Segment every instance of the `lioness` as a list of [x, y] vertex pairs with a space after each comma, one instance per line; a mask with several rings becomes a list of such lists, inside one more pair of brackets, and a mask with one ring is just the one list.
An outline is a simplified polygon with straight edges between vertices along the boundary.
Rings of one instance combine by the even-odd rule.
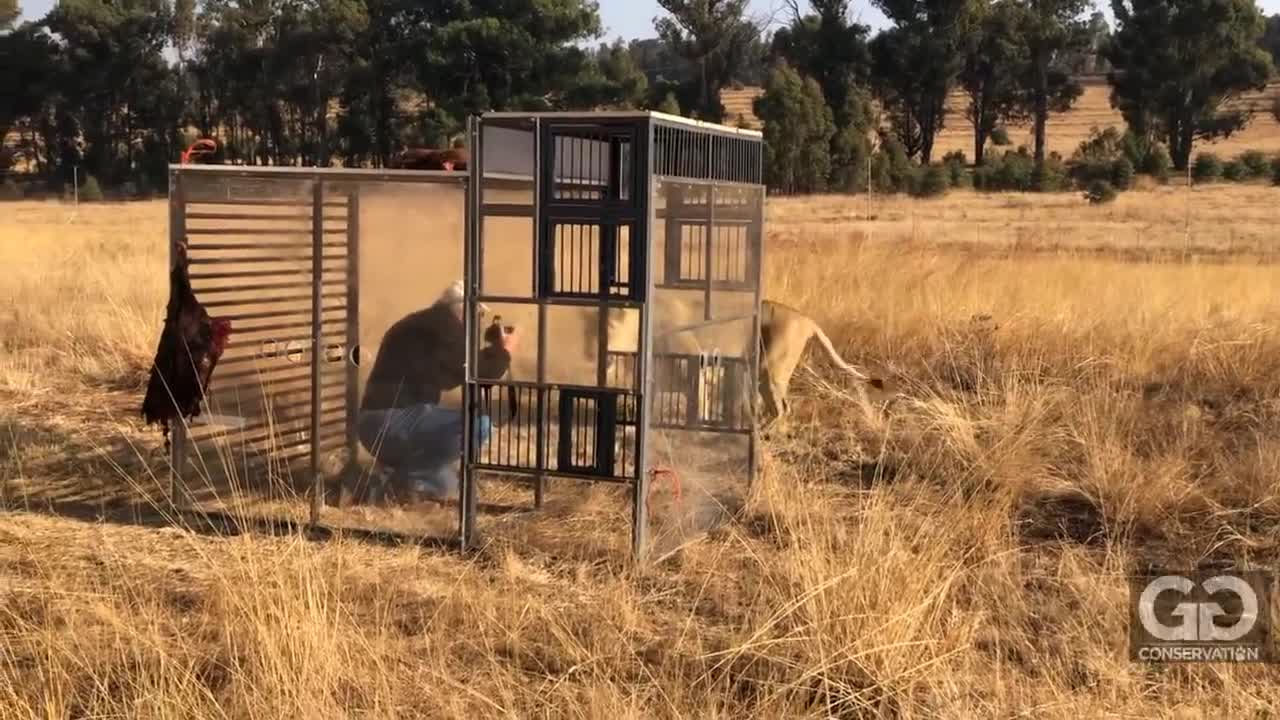
[[[832, 362], [864, 385], [859, 390], [865, 390], [867, 386], [877, 391], [885, 391], [883, 380], [869, 376], [848, 363], [837, 353], [830, 339], [816, 322], [799, 310], [775, 301], [765, 299], [761, 304], [759, 349], [760, 356], [757, 398], [763, 402], [763, 414], [769, 419], [761, 425], [770, 425], [786, 416], [790, 410], [787, 394], [792, 376], [811, 338], [816, 338]], [[609, 349], [634, 351], [637, 334], [638, 313], [611, 310], [608, 317]], [[658, 353], [669, 352], [698, 353], [701, 349], [691, 333], [664, 334], [655, 344], [654, 351]], [[588, 332], [587, 352], [595, 352], [593, 327]], [[683, 318], [676, 308], [665, 308], [667, 312]]]
[[760, 368], [759, 389], [767, 414], [772, 415], [769, 424], [786, 416], [791, 411], [787, 396], [791, 378], [811, 338], [816, 338], [833, 363], [859, 381], [881, 392], [885, 389], [883, 379], [870, 377], [845, 361], [836, 351], [829, 338], [817, 323], [799, 310], [775, 301], [763, 300], [761, 306], [760, 329]]

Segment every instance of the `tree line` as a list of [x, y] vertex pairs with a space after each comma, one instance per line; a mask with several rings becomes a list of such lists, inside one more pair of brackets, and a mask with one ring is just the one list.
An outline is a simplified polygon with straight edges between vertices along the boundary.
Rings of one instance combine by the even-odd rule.
[[1133, 134], [1168, 147], [1174, 167], [1185, 168], [1194, 142], [1236, 132], [1249, 117], [1230, 103], [1241, 94], [1265, 86], [1280, 44], [1280, 15], [1266, 20], [1251, 0], [1113, 0], [1114, 30], [1083, 0], [871, 0], [891, 22], [878, 34], [852, 20], [851, 0], [787, 0], [783, 26], [769, 32], [772, 18], [750, 17], [747, 0], [661, 0], [653, 39], [602, 43], [598, 5], [590, 0], [63, 0], [42, 18], [20, 23], [17, 0], [0, 0], [0, 138], [9, 138], [0, 165], [22, 168], [59, 191], [78, 177], [143, 193], [164, 190], [169, 164], [198, 136], [217, 137], [221, 162], [269, 165], [382, 166], [407, 145], [445, 146], [457, 138], [467, 115], [488, 110], [651, 109], [725, 122], [719, 92], [732, 84], [764, 85], [756, 112], [765, 123], [768, 183], [776, 192], [856, 191], [906, 165], [932, 166], [934, 141], [946, 121], [946, 97], [957, 88], [969, 99], [963, 116], [973, 129], [975, 164], [987, 166], [986, 147], [1000, 143], [1006, 124], [1030, 120], [1036, 129], [1032, 164], [1044, 165], [1046, 119], [1069, 108], [1080, 95], [1077, 74], [1106, 70], [1114, 99]]
[[[999, 189], [1060, 189], [1070, 171], [1086, 183], [1139, 171], [1187, 170], [1195, 143], [1228, 136], [1249, 124], [1255, 109], [1239, 102], [1244, 94], [1265, 89], [1280, 58], [1280, 16], [1265, 17], [1252, 0], [1111, 0], [1114, 28], [1085, 0], [870, 0], [890, 20], [890, 27], [872, 36], [869, 28], [851, 21], [851, 0], [790, 0], [791, 22], [771, 37], [770, 73], [755, 111], [764, 122], [770, 186], [780, 192], [858, 191], [867, 187], [902, 191], [904, 184], [939, 185], [956, 179], [964, 154], [950, 154], [937, 164], [933, 144], [947, 121], [947, 97], [958, 90], [964, 99], [962, 116], [973, 136], [974, 184]], [[1052, 114], [1068, 112], [1082, 94], [1079, 74], [1106, 72], [1112, 106], [1120, 111], [1127, 129], [1123, 137], [1099, 132], [1078, 148], [1072, 170], [1047, 150], [1047, 124]], [[1034, 131], [1031, 150], [987, 158], [991, 145], [1008, 145], [1007, 125], [1030, 122]], [[1114, 164], [1105, 173], [1101, 160]]]

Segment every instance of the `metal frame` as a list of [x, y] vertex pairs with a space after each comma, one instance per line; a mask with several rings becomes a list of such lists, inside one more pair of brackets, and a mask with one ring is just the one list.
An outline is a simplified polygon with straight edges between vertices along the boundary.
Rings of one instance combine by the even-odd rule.
[[[655, 356], [652, 300], [657, 289], [702, 289], [706, 305], [704, 322], [724, 322], [738, 318], [711, 320], [714, 290], [754, 291], [751, 321], [756, 340], [742, 375], [753, 391], [758, 381], [764, 209], [762, 136], [759, 132], [715, 125], [651, 112], [613, 113], [490, 113], [468, 119], [467, 135], [473, 163], [466, 172], [293, 167], [171, 166], [170, 249], [191, 237], [235, 234], [231, 231], [191, 228], [189, 219], [247, 220], [264, 216], [250, 212], [254, 206], [309, 206], [311, 278], [281, 277], [277, 270], [242, 270], [203, 276], [252, 280], [235, 286], [237, 291], [267, 291], [278, 305], [309, 301], [309, 311], [300, 307], [268, 312], [233, 312], [255, 301], [222, 298], [225, 288], [195, 288], [215, 314], [230, 314], [232, 321], [268, 321], [251, 331], [310, 330], [311, 362], [305, 374], [274, 376], [281, 384], [306, 383], [309, 401], [285, 409], [307, 408], [307, 414], [289, 418], [308, 434], [312, 526], [319, 524], [326, 500], [318, 459], [326, 447], [326, 374], [319, 345], [328, 334], [345, 339], [346, 353], [359, 352], [359, 190], [359, 182], [453, 184], [465, 189], [464, 294], [467, 341], [458, 529], [461, 548], [474, 543], [478, 505], [477, 472], [498, 472], [530, 478], [536, 507], [542, 505], [548, 477], [632, 485], [632, 550], [638, 560], [647, 555], [649, 474], [646, 452], [649, 428], [721, 432], [749, 436], [751, 481], [755, 482], [757, 393], [749, 392], [750, 417], [745, 424], [734, 409], [720, 422], [690, 415], [682, 422], [658, 420], [650, 383], [658, 362], [692, 362], [695, 357]], [[482, 302], [536, 305], [538, 321], [536, 381], [522, 382], [476, 378], [480, 346], [477, 309]], [[548, 309], [552, 307], [590, 308], [598, 312], [599, 349], [596, 384], [583, 386], [547, 382]], [[485, 217], [525, 217], [533, 220], [531, 298], [484, 294]], [[527, 421], [534, 434], [531, 463], [481, 463], [474, 422], [481, 403], [490, 401], [485, 388], [512, 388], [531, 407]], [[215, 201], [246, 210], [202, 214], [191, 212], [186, 177], [311, 181], [310, 203], [252, 195]], [[653, 247], [653, 232], [660, 220], [670, 228], [687, 221], [705, 226], [705, 279], [655, 284], [662, 256]], [[588, 286], [565, 292], [552, 276], [559, 223], [589, 228], [588, 246], [601, 249], [587, 264]], [[619, 355], [607, 350], [607, 311], [612, 308], [639, 311], [640, 327], [628, 388], [609, 382], [605, 359]], [[489, 126], [530, 132], [534, 167], [529, 175], [485, 171], [484, 130]], [[752, 261], [740, 283], [716, 281], [711, 256], [718, 221], [746, 226], [745, 249]], [[592, 431], [579, 439], [595, 449], [589, 459], [566, 458], [570, 420], [553, 433], [550, 413], [580, 401], [591, 405]], [[666, 182], [708, 186], [706, 217], [686, 218], [678, 207], [656, 208], [657, 193]], [[343, 379], [345, 446], [355, 453], [359, 368], [347, 361]], [[735, 186], [760, 191], [760, 202], [748, 211], [717, 214], [715, 192]], [[192, 249], [299, 249], [299, 242], [206, 239]], [[173, 429], [171, 495], [177, 497], [191, 432], [184, 426]], [[591, 166], [577, 172], [556, 170], [565, 142], [580, 142], [591, 149]], [[533, 204], [485, 202], [486, 189], [533, 189]], [[347, 188], [345, 224], [325, 211], [336, 206], [324, 193], [333, 186]], [[623, 445], [622, 470], [613, 461], [615, 434], [634, 426], [634, 441]], [[252, 376], [232, 358], [221, 365], [215, 380]], [[251, 258], [192, 258], [193, 263], [244, 262]], [[626, 278], [620, 276], [623, 246], [619, 228], [626, 226]], [[256, 239], [288, 232], [262, 228], [252, 232]], [[288, 295], [289, 288], [310, 290], [306, 294]], [[346, 260], [345, 272], [329, 262]], [[329, 318], [340, 306], [346, 316]], [[269, 262], [280, 254], [251, 259]], [[342, 297], [345, 306], [326, 305]], [[340, 294], [327, 289], [346, 285]]]

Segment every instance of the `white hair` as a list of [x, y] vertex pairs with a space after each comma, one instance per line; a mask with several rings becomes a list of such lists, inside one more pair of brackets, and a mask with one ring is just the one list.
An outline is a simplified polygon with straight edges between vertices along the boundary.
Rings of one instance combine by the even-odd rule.
[[464, 302], [464, 284], [462, 280], [456, 280], [447, 287], [443, 291], [437, 302], [447, 304], [455, 304]]
[[[447, 287], [443, 291], [437, 302], [443, 304], [460, 304], [464, 302], [465, 295], [464, 284], [463, 280], [456, 280]], [[488, 313], [489, 307], [483, 303], [478, 303], [477, 308], [482, 312]]]

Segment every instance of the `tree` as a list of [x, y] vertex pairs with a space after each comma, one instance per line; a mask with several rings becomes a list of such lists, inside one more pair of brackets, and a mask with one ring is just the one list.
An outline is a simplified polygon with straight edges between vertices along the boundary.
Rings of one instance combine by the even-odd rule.
[[831, 110], [823, 97], [819, 84], [812, 78], [803, 77], [784, 61], [776, 63], [768, 78], [763, 93], [754, 103], [754, 112], [764, 123], [766, 181], [769, 187], [785, 194], [818, 192], [825, 189], [830, 167], [829, 146], [835, 131]]
[[1175, 169], [1186, 170], [1195, 141], [1226, 137], [1248, 125], [1252, 110], [1232, 105], [1242, 93], [1264, 89], [1273, 69], [1271, 58], [1258, 44], [1265, 31], [1264, 18], [1252, 0], [1112, 0], [1116, 29], [1104, 55], [1114, 68], [1107, 76], [1112, 87], [1111, 102], [1122, 114], [1131, 130], [1140, 137], [1153, 135], [1166, 141]]
[[879, 119], [874, 107], [873, 98], [865, 88], [856, 85], [846, 98], [846, 105], [841, 115], [847, 124], [842, 127], [837, 125], [831, 144], [831, 167], [830, 184], [833, 189], [854, 192], [867, 190], [867, 166], [872, 154], [873, 146], [872, 142], [879, 127]]
[[871, 60], [867, 42], [869, 26], [851, 22], [849, 18], [850, 0], [809, 0], [813, 13], [801, 15], [797, 0], [790, 0], [793, 17], [790, 23], [773, 34], [770, 51], [771, 57], [784, 59], [799, 72], [817, 80], [834, 114], [837, 127], [844, 128], [852, 119], [845, 114], [850, 107], [848, 100], [858, 86], [867, 83]]
[[999, 0], [983, 11], [976, 32], [971, 35], [959, 77], [959, 83], [968, 99], [965, 116], [973, 127], [975, 164], [982, 165], [986, 141], [1002, 124], [1027, 118], [1027, 106], [1019, 80], [1019, 70], [1028, 64], [1028, 53], [1019, 31], [1021, 19], [1020, 9], [1010, 0]]
[[1034, 160], [1039, 167], [1045, 161], [1046, 129], [1049, 113], [1067, 112], [1084, 90], [1071, 76], [1067, 64], [1071, 57], [1082, 52], [1089, 42], [1088, 27], [1080, 17], [1091, 4], [1090, 0], [1019, 0], [1022, 11], [1021, 33], [1027, 48], [1028, 62], [1023, 73], [1023, 82], [1034, 127]]
[[81, 135], [83, 131], [83, 173], [97, 177], [101, 183], [117, 184], [130, 179], [145, 166], [155, 167], [149, 153], [174, 156], [168, 152], [176, 142], [178, 102], [173, 73], [161, 53], [172, 36], [172, 13], [164, 0], [124, 0], [110, 5], [96, 0], [62, 0], [41, 22], [57, 40], [57, 55], [53, 63], [52, 96], [48, 101], [59, 119], [45, 145], [63, 147], [61, 171], [68, 181], [73, 174], [67, 162], [79, 159]]
[[875, 128], [873, 100], [864, 88], [870, 74], [870, 55], [867, 42], [869, 27], [851, 22], [849, 15], [850, 0], [810, 0], [811, 13], [802, 15], [797, 0], [790, 0], [792, 19], [788, 26], [777, 30], [772, 39], [770, 53], [775, 60], [785, 60], [802, 75], [815, 78], [832, 112], [836, 129], [831, 146], [832, 169], [830, 183], [834, 189], [853, 190], [866, 186], [866, 159], [870, 152], [870, 137]]
[[0, 0], [0, 31], [8, 30], [14, 25], [21, 13], [17, 0]]
[[1273, 66], [1280, 67], [1280, 14], [1274, 14], [1267, 17], [1265, 21], [1265, 29], [1263, 34], [1259, 41], [1259, 46], [1263, 48], [1272, 58]]
[[1071, 76], [1094, 74], [1104, 72], [1108, 69], [1104, 60], [1100, 55], [1110, 36], [1110, 29], [1105, 16], [1102, 12], [1095, 10], [1084, 24], [1082, 30], [1084, 38], [1077, 47], [1064, 52], [1060, 63]]
[[568, 94], [570, 106], [577, 109], [635, 109], [644, 106], [648, 95], [648, 81], [645, 74], [639, 67], [626, 44], [619, 38], [615, 43], [602, 45], [590, 56], [581, 76], [576, 80]]
[[20, 119], [34, 115], [43, 108], [52, 82], [56, 49], [51, 38], [35, 23], [25, 23], [20, 27], [0, 36], [0, 140], [5, 137]]
[[976, 20], [977, 0], [873, 0], [895, 26], [880, 33], [871, 42], [872, 67], [878, 93], [897, 135], [909, 155], [926, 164], [930, 161], [934, 139], [944, 126], [946, 99], [963, 66], [965, 45]]
[[724, 117], [719, 98], [720, 91], [731, 82], [736, 68], [744, 63], [750, 53], [759, 48], [758, 37], [761, 29], [744, 16], [748, 0], [658, 0], [659, 4], [669, 15], [655, 20], [655, 27], [661, 40], [669, 45], [695, 67], [697, 71], [695, 116], [718, 122]]
[[454, 0], [450, 2], [405, 2], [406, 10], [399, 29], [414, 62], [418, 87], [454, 119], [489, 110], [548, 110], [563, 107], [570, 100], [568, 92], [588, 64], [588, 52], [576, 43], [600, 36], [601, 27], [596, 4], [587, 0]]

